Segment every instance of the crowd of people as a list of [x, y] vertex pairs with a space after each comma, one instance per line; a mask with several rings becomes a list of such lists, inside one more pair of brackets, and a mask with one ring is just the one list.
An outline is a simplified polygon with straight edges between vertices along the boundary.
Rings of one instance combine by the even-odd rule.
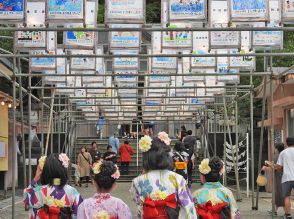
[[[179, 219], [183, 218], [190, 219], [240, 219], [241, 215], [233, 195], [229, 189], [222, 185], [220, 181], [225, 170], [223, 161], [218, 156], [203, 159], [198, 167], [202, 187], [195, 191], [190, 191], [190, 185], [192, 181], [192, 175], [188, 172], [196, 166], [193, 160], [195, 141], [191, 131], [180, 132], [179, 140], [172, 150], [171, 141], [167, 133], [161, 132], [155, 137], [145, 136], [140, 139], [139, 148], [142, 152], [143, 171], [140, 175], [133, 179], [130, 192], [137, 207], [137, 217], [145, 219]], [[80, 182], [87, 181], [91, 176], [94, 187], [93, 196], [84, 200], [76, 189], [69, 185], [68, 175], [69, 159], [66, 154], [52, 154], [47, 157], [44, 156], [40, 158], [35, 176], [28, 188], [24, 189], [24, 201], [27, 210], [30, 210], [31, 218], [41, 219], [58, 218], [67, 219], [71, 218], [90, 219], [128, 219], [133, 217], [130, 209], [124, 201], [110, 194], [116, 187], [116, 182], [121, 173], [127, 174], [129, 162], [134, 151], [127, 140], [119, 148], [109, 144], [107, 151], [103, 155], [98, 151], [96, 143], [92, 142], [92, 149], [88, 153], [85, 147], [81, 148], [77, 163], [79, 172]], [[280, 153], [277, 157], [275, 167], [277, 171], [283, 170], [281, 182], [281, 193], [284, 198], [284, 206], [286, 211], [285, 218], [291, 218], [291, 208], [290, 195], [293, 188], [293, 164], [294, 148], [294, 141], [290, 139], [286, 142], [290, 147], [282, 151], [280, 146], [276, 148]], [[120, 154], [121, 172], [116, 163], [117, 153]], [[271, 162], [267, 161], [265, 165], [272, 166]], [[281, 205], [277, 202], [277, 208]], [[116, 140], [111, 141], [116, 144]]]

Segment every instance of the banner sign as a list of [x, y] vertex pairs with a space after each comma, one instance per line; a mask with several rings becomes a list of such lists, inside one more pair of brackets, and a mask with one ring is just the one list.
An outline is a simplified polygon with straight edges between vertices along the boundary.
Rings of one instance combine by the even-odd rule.
[[[64, 37], [65, 35], [64, 44], [68, 46], [85, 47], [93, 47], [94, 45], [95, 36], [95, 32], [73, 31], [68, 31], [64, 33]], [[68, 28], [79, 28], [83, 27], [83, 24], [66, 24], [65, 27]]]
[[25, 47], [34, 48], [45, 48], [46, 44], [46, 32], [42, 31], [17, 31], [17, 47], [22, 47], [27, 48]]
[[[216, 61], [215, 57], [192, 57], [191, 60], [191, 67], [194, 68], [215, 68], [216, 66]], [[206, 54], [211, 54], [206, 50], [198, 49], [191, 54], [201, 54], [205, 55]]]
[[[138, 75], [138, 74], [137, 70], [116, 70], [114, 71], [115, 75], [119, 75], [120, 76], [115, 76], [115, 80], [118, 82], [136, 82], [137, 80], [137, 76], [134, 75]], [[123, 75], [126, 74], [132, 74], [135, 76], [129, 75]]]
[[[104, 76], [100, 76], [95, 74], [92, 75], [94, 76], [86, 76], [88, 77], [83, 76], [83, 81], [84, 85], [86, 83], [92, 84], [90, 85], [88, 86], [95, 86], [97, 82], [100, 83], [101, 83], [98, 87], [104, 86]], [[90, 73], [94, 73], [92, 71], [88, 72], [82, 71], [86, 74], [92, 72]]]
[[[52, 57], [32, 57], [30, 60], [31, 65], [30, 66], [32, 70], [47, 69], [55, 69], [56, 65], [56, 59]], [[49, 52], [45, 50], [31, 50], [30, 54], [33, 55], [55, 55], [55, 51], [49, 51]]]
[[194, 20], [192, 21], [199, 20], [205, 20], [206, 18], [206, 0], [184, 0], [186, 1], [178, 0], [169, 0], [169, 18], [171, 21], [182, 20], [190, 20], [188, 21]]
[[145, 17], [145, 0], [106, 0], [106, 7], [105, 11], [106, 11], [105, 21], [106, 23], [110, 23], [114, 22], [121, 21], [132, 23], [144, 23]]
[[[230, 57], [229, 60], [229, 67], [232, 68], [240, 68], [240, 70], [248, 70], [248, 71], [256, 69], [255, 68], [255, 58], [251, 56], [242, 56], [244, 57], [238, 56], [240, 57]], [[241, 54], [250, 53], [248, 47], [248, 50], [241, 49], [240, 53], [237, 49], [234, 49], [230, 50], [230, 53], [233, 54]]]
[[[238, 82], [239, 80], [239, 76], [233, 74], [240, 72], [236, 69], [230, 69], [229, 66], [229, 58], [227, 57], [218, 57], [217, 60], [217, 73], [222, 76], [218, 76], [218, 81], [227, 82]], [[226, 50], [218, 50], [217, 52], [220, 54], [226, 54], [229, 52]]]
[[[152, 60], [152, 70], [159, 69], [171, 69], [176, 70], [177, 66], [177, 58], [175, 57], [153, 57]], [[164, 53], [167, 54], [169, 53]]]
[[149, 76], [149, 83], [164, 83], [164, 87], [168, 82], [168, 85], [171, 81], [171, 77], [169, 76], [165, 76], [163, 75], [159, 76], [155, 74], [161, 74], [167, 73], [166, 74], [170, 73], [170, 71], [158, 70], [153, 70], [151, 73], [156, 75], [152, 76]]
[[[206, 31], [201, 31], [199, 32], [193, 32], [193, 50], [192, 54], [209, 54], [209, 33]], [[213, 57], [191, 57], [191, 68], [215, 68], [216, 66], [216, 59]]]
[[[139, 59], [136, 57], [115, 57], [113, 60], [113, 69], [138, 69], [139, 67]], [[131, 54], [129, 55], [134, 55], [138, 54], [138, 50], [115, 50], [113, 51], [112, 51], [114, 55], [126, 55]]]
[[[192, 32], [190, 31], [164, 31], [166, 32], [162, 32], [162, 47], [169, 48], [191, 48], [192, 46]], [[191, 24], [179, 23], [174, 23], [169, 25], [170, 28], [187, 28], [187, 29], [191, 28]]]
[[230, 4], [231, 18], [234, 21], [248, 21], [249, 18], [250, 20], [251, 21], [264, 21], [268, 20], [268, 0], [230, 0]]
[[[68, 70], [68, 66], [66, 62], [66, 58], [56, 58], [56, 69], [54, 70], [50, 70], [44, 71], [44, 74], [56, 74], [56, 76], [49, 76], [45, 77], [45, 82], [51, 84], [53, 81], [53, 83], [57, 82], [61, 83], [61, 82], [65, 83], [66, 79], [66, 77], [64, 76], [60, 76], [57, 74], [66, 74]], [[64, 55], [63, 49], [57, 49], [57, 55]]]
[[[258, 48], [270, 47], [273, 48], [282, 48], [283, 42], [283, 32], [281, 31], [253, 31], [253, 47]], [[275, 25], [267, 24], [269, 25], [267, 26], [277, 26]]]
[[[110, 41], [109, 39], [110, 45], [110, 49], [116, 48], [139, 48], [140, 46], [141, 32], [127, 31], [112, 31], [109, 33], [110, 37]], [[112, 28], [138, 28], [142, 27], [142, 25], [130, 24], [110, 24], [109, 27]]]
[[23, 19], [24, 15], [24, 0], [0, 0], [0, 20], [2, 19], [9, 20], [7, 19], [14, 20], [19, 20]]
[[136, 89], [118, 89], [118, 96], [123, 97], [135, 97], [137, 96], [137, 92]]
[[[75, 58], [71, 58], [71, 69], [89, 69], [94, 70], [95, 68], [95, 58], [93, 57], [81, 57], [83, 58], [73, 57]], [[70, 50], [70, 53], [73, 55], [92, 55], [94, 54], [92, 50]]]
[[51, 19], [58, 20], [58, 19], [66, 21], [66, 20], [75, 19], [83, 19], [83, 12], [84, 4], [84, 0], [48, 0], [48, 10], [47, 15], [48, 13], [48, 18]]
[[[240, 47], [240, 32], [236, 31], [211, 31], [210, 34], [210, 48], [225, 48], [229, 47], [232, 48], [236, 48]], [[218, 24], [214, 24], [211, 26], [216, 27], [225, 27], [228, 25]]]

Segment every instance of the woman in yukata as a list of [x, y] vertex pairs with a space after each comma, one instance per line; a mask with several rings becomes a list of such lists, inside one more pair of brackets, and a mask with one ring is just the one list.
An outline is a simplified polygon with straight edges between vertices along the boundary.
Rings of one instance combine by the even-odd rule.
[[209, 218], [214, 219], [224, 218], [229, 219], [240, 219], [240, 213], [233, 195], [231, 191], [222, 185], [219, 181], [222, 175], [225, 171], [223, 161], [218, 157], [214, 157], [210, 159], [204, 159], [199, 166], [199, 170], [201, 174], [200, 179], [203, 184], [202, 188], [194, 192], [193, 198], [196, 208], [198, 214], [200, 219], [205, 219]]
[[[28, 188], [24, 189], [24, 203], [26, 206], [26, 210], [31, 210], [30, 219], [57, 219], [61, 218], [65, 219], [76, 218], [77, 214], [77, 210], [79, 205], [83, 201], [79, 193], [76, 189], [72, 187], [67, 184], [68, 178], [67, 172], [68, 172], [69, 159], [66, 154], [51, 154], [49, 157], [44, 156], [39, 159], [39, 164], [38, 164], [35, 176]], [[39, 180], [42, 185], [38, 185], [37, 183]]]
[[138, 218], [149, 219], [176, 219], [180, 218], [191, 219], [196, 219], [197, 217], [195, 209], [187, 183], [182, 176], [172, 171], [174, 167], [174, 163], [169, 153], [171, 149], [169, 145], [171, 141], [165, 132], [159, 132], [158, 137], [152, 138], [145, 136], [140, 139], [139, 145], [140, 149], [143, 153], [143, 166], [144, 170], [143, 174], [134, 179], [130, 191], [138, 208]]
[[110, 195], [110, 193], [114, 188], [116, 184], [116, 180], [120, 177], [120, 173], [118, 168], [113, 162], [109, 161], [101, 161], [95, 163], [93, 167], [94, 178], [93, 181], [97, 191], [91, 198], [85, 199], [79, 207], [78, 212], [78, 218], [81, 219], [131, 219], [132, 217], [131, 212], [128, 206], [121, 200], [117, 198]]

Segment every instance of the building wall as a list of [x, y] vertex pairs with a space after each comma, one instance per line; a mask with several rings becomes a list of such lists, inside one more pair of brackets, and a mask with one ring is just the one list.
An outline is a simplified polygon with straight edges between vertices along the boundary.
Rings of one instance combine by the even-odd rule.
[[5, 157], [0, 157], [0, 171], [7, 171], [8, 169], [8, 131], [8, 109], [7, 105], [1, 106], [0, 104], [0, 122], [1, 120], [0, 127], [0, 142], [3, 142], [5, 145], [5, 149], [4, 147], [5, 153]]
[[[287, 135], [286, 137], [287, 130], [286, 129], [287, 125], [286, 116], [286, 111], [292, 107], [294, 106], [294, 102], [284, 106], [275, 106], [274, 109], [274, 121], [275, 129], [276, 131], [281, 130], [283, 131], [283, 143], [284, 141], [285, 143]], [[274, 104], [276, 103], [275, 102], [287, 97], [294, 97], [294, 84], [284, 84], [282, 85], [280, 84], [274, 93]], [[271, 117], [271, 99], [272, 98], [268, 97], [267, 108], [268, 115], [268, 119], [272, 118]], [[268, 127], [269, 133], [269, 154], [270, 152], [271, 154], [271, 143], [270, 127]], [[269, 155], [269, 159], [270, 157], [270, 153]]]
[[[286, 141], [287, 135], [286, 136], [287, 130], [287, 121], [286, 114], [287, 110], [294, 107], [294, 102], [290, 102], [282, 106], [277, 104], [278, 105], [274, 107], [274, 122], [275, 132], [279, 132], [282, 131], [283, 135], [283, 143], [287, 142]], [[280, 84], [275, 91], [273, 99], [274, 99], [274, 105], [279, 101], [284, 98], [289, 97], [294, 97], [294, 84]], [[272, 137], [270, 123], [268, 127], [268, 160], [272, 160], [272, 148], [271, 139]], [[268, 97], [267, 102], [268, 100], [267, 105], [268, 119], [272, 118], [271, 117], [271, 97]], [[271, 175], [269, 172], [268, 176], [268, 180], [267, 191], [270, 192], [272, 191], [272, 186]]]

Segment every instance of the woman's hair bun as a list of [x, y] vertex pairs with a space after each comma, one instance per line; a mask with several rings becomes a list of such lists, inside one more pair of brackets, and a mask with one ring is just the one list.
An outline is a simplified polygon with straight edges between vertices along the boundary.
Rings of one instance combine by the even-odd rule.
[[217, 172], [218, 172], [223, 168], [223, 164], [222, 160], [218, 157], [214, 157], [210, 159], [209, 165], [212, 171]]
[[100, 172], [97, 174], [95, 174], [94, 179], [99, 188], [106, 189], [110, 189], [116, 180], [116, 179], [111, 176], [111, 175], [115, 173], [118, 167], [111, 161], [103, 161], [102, 165], [101, 163]]

